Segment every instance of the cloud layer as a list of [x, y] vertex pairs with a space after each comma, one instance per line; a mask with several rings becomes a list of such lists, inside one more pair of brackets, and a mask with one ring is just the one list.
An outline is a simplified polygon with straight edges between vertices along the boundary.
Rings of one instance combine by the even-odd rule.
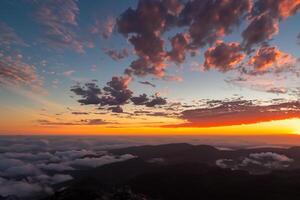
[[73, 178], [69, 173], [75, 170], [98, 167], [107, 164], [125, 161], [136, 157], [129, 154], [115, 156], [106, 152], [104, 149], [125, 146], [129, 143], [120, 143], [116, 140], [112, 141], [112, 142], [94, 139], [85, 138], [83, 142], [81, 138], [72, 137], [61, 140], [57, 138], [36, 138], [32, 137], [26, 138], [2, 137], [0, 141], [1, 145], [0, 154], [0, 192], [1, 196], [15, 196], [23, 198], [31, 198], [38, 195], [43, 196], [51, 194], [55, 191], [53, 186], [59, 183], [72, 180]]
[[261, 105], [252, 101], [244, 100], [230, 100], [228, 101], [216, 101], [210, 105], [208, 104], [205, 108], [200, 108], [185, 110], [181, 113], [181, 118], [187, 121], [187, 123], [167, 126], [170, 127], [205, 127], [226, 126], [248, 124], [252, 124], [262, 122], [266, 122], [274, 120], [279, 120], [295, 118], [300, 118], [300, 101], [281, 102], [277, 103], [275, 102], [271, 102], [267, 105]]

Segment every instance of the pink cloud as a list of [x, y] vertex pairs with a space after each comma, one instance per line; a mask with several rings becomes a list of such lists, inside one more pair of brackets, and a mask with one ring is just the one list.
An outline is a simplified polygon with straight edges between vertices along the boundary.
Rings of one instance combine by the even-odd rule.
[[92, 34], [97, 34], [101, 36], [102, 38], [107, 39], [111, 37], [115, 28], [116, 23], [116, 19], [113, 17], [108, 17], [104, 22], [100, 20], [96, 20], [95, 24], [91, 28], [90, 30]]
[[6, 86], [19, 86], [17, 87], [23, 86], [28, 87], [36, 91], [42, 91], [43, 81], [42, 77], [40, 77], [37, 73], [35, 66], [31, 65], [28, 64], [22, 61], [22, 57], [18, 56], [14, 56], [4, 55], [0, 57], [0, 84]]

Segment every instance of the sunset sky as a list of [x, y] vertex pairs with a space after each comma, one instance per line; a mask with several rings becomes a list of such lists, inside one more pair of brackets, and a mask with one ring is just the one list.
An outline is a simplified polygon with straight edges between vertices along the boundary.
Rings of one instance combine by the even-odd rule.
[[300, 14], [300, 0], [162, 0], [0, 0], [0, 134], [7, 134], [166, 134], [235, 134], [300, 134]]

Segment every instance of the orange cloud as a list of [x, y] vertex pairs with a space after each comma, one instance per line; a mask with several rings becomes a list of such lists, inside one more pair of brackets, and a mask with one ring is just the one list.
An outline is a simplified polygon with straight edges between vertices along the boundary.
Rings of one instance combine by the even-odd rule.
[[209, 127], [228, 126], [248, 124], [253, 124], [263, 122], [267, 122], [275, 120], [281, 120], [295, 118], [300, 118], [300, 102], [298, 101], [266, 105], [255, 105], [252, 101], [240, 100], [225, 102], [220, 102], [217, 106], [187, 110], [183, 111], [181, 118], [187, 120], [187, 123], [171, 125], [165, 127]]
[[279, 0], [278, 10], [279, 8], [279, 13], [282, 18], [286, 18], [293, 15], [297, 12], [300, 7], [300, 0], [281, 0], [280, 2]]
[[215, 68], [223, 72], [225, 72], [234, 69], [238, 64], [242, 62], [246, 55], [241, 52], [242, 50], [240, 44], [236, 42], [226, 43], [222, 41], [217, 41], [215, 46], [210, 48], [206, 51], [204, 55], [205, 57], [204, 68], [207, 70], [213, 68]]
[[292, 56], [279, 50], [277, 47], [271, 46], [273, 47], [267, 46], [262, 46], [256, 53], [249, 61], [248, 64], [254, 67], [256, 70], [261, 71], [265, 71], [273, 67], [281, 68], [285, 66], [286, 65], [293, 63], [293, 60]]

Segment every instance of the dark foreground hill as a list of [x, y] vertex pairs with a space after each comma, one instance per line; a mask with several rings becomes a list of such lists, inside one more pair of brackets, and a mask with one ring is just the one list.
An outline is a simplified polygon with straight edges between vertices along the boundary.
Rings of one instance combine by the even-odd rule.
[[290, 200], [299, 199], [300, 195], [300, 169], [299, 165], [300, 151], [298, 147], [287, 149], [279, 149], [271, 148], [229, 151], [222, 151], [210, 146], [194, 146], [186, 144], [172, 144], [168, 145], [133, 147], [115, 150], [110, 151], [114, 154], [120, 154], [129, 153], [137, 156], [137, 158], [92, 169], [73, 172], [74, 180], [57, 186], [59, 189], [54, 195], [44, 200], [158, 200], [192, 200], [196, 199], [203, 200], [220, 200], [224, 199], [237, 200], [252, 200], [256, 199], [273, 200]]

